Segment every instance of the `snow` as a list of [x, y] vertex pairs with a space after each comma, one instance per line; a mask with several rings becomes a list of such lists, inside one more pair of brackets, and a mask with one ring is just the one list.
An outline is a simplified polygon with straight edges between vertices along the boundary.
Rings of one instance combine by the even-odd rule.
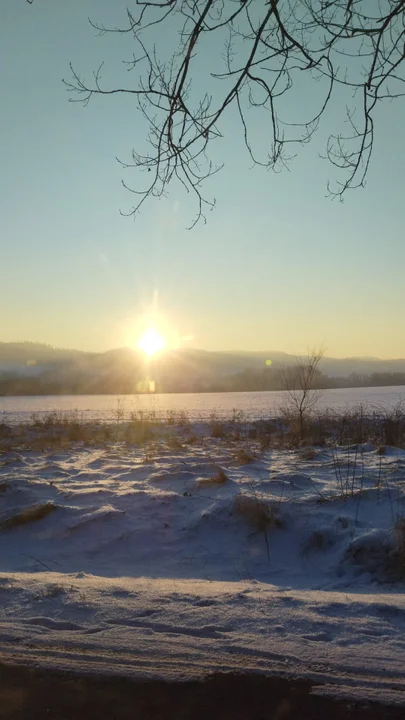
[[[76, 442], [64, 448], [6, 450], [0, 456], [0, 660], [67, 669], [177, 679], [205, 676], [215, 670], [272, 673], [311, 678], [320, 692], [335, 692], [352, 697], [404, 700], [405, 602], [400, 543], [394, 526], [404, 515], [405, 451], [389, 447], [382, 456], [373, 446], [316, 449], [313, 458], [301, 450], [274, 449], [261, 454], [253, 442], [241, 444], [227, 437], [216, 439], [201, 431], [193, 445], [164, 436], [145, 447], [119, 443], [95, 447]], [[240, 457], [253, 460], [241, 466]]]
[[[186, 412], [187, 416], [194, 421], [201, 419], [207, 422], [213, 412], [223, 420], [230, 417], [234, 411], [241, 412], [250, 420], [267, 418], [278, 414], [285, 401], [285, 391], [262, 391], [255, 392], [140, 394], [131, 396], [103, 395], [32, 396], [8, 397], [0, 397], [0, 420], [8, 424], [23, 422], [29, 422], [33, 414], [45, 416], [52, 412], [61, 413], [78, 412], [79, 416], [87, 421], [97, 421], [112, 422], [116, 417], [118, 407], [124, 408], [126, 413], [142, 411], [146, 413], [152, 412], [161, 417], [166, 417], [168, 413]], [[318, 408], [323, 410], [344, 411], [362, 406], [367, 407], [370, 411], [393, 408], [405, 400], [405, 386], [387, 386], [385, 387], [351, 388], [330, 389], [323, 391], [319, 399]]]

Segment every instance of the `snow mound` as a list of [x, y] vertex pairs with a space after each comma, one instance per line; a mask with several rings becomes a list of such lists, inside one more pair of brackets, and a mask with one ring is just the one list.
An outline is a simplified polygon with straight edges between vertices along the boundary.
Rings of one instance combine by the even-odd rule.
[[128, 672], [178, 677], [203, 674], [214, 664], [218, 669], [293, 672], [330, 677], [331, 673], [345, 679], [359, 673], [364, 680], [366, 670], [384, 693], [393, 681], [401, 686], [405, 643], [405, 607], [399, 518], [403, 517], [405, 494], [403, 452], [391, 449], [385, 454], [341, 448], [325, 448], [312, 459], [298, 450], [272, 450], [259, 455], [258, 447], [245, 448], [244, 463], [235, 462], [235, 442], [196, 435], [196, 441], [176, 449], [166, 442], [141, 448], [122, 443], [101, 449], [79, 445], [59, 451], [3, 453], [0, 471], [0, 633], [2, 658], [58, 658], [59, 667], [79, 667], [83, 653], [89, 668], [128, 668]]

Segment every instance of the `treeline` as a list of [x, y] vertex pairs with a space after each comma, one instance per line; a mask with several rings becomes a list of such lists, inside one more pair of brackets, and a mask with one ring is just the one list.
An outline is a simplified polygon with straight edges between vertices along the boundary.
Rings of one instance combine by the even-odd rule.
[[[266, 368], [262, 370], [247, 370], [204, 385], [204, 391], [256, 391], [281, 390], [286, 389], [282, 370], [278, 368]], [[399, 372], [376, 372], [369, 375], [362, 375], [353, 373], [346, 377], [332, 377], [317, 371], [314, 384], [315, 389], [331, 389], [361, 387], [373, 387], [405, 385], [405, 373]]]
[[[111, 371], [100, 374], [96, 372], [75, 375], [71, 374], [67, 377], [56, 373], [33, 376], [14, 376], [9, 374], [0, 376], [0, 396], [102, 394], [110, 394], [125, 395], [139, 392], [143, 379], [132, 368], [126, 367], [125, 369]], [[267, 367], [259, 370], [248, 369], [235, 374], [223, 376], [213, 375], [195, 376], [163, 374], [155, 378], [155, 391], [162, 393], [194, 392], [198, 393], [205, 392], [268, 391], [285, 389], [284, 377], [281, 368]], [[369, 375], [361, 375], [354, 373], [345, 378], [328, 376], [318, 371], [315, 380], [314, 387], [320, 389], [405, 385], [405, 373], [397, 372], [376, 372]]]
[[138, 387], [133, 374], [118, 373], [113, 375], [104, 375], [100, 377], [95, 374], [91, 376], [72, 378], [62, 378], [42, 376], [26, 376], [0, 377], [0, 396], [22, 396], [45, 395], [90, 395], [115, 394], [120, 395], [137, 393]]
[[[249, 391], [272, 391], [285, 389], [285, 383], [282, 370], [278, 368], [268, 368], [261, 370], [248, 369], [233, 375], [215, 379], [201, 379], [192, 383], [192, 392], [226, 392]], [[372, 387], [405, 385], [405, 373], [373, 373], [369, 375], [361, 375], [354, 373], [346, 377], [330, 377], [319, 371], [315, 376], [314, 389], [332, 389], [358, 387]], [[168, 383], [170, 389], [165, 392], [176, 392], [174, 384]]]

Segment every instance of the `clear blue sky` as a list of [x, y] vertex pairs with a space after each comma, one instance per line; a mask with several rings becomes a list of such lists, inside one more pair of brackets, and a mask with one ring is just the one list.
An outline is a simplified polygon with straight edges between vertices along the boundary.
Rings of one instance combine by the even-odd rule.
[[[376, 142], [366, 189], [349, 193], [343, 205], [326, 198], [326, 181], [333, 169], [319, 157], [328, 128], [327, 122], [319, 137], [302, 149], [288, 171], [278, 175], [252, 168], [230, 116], [225, 121], [226, 138], [215, 145], [215, 159], [227, 161], [224, 169], [206, 189], [217, 198], [217, 208], [208, 215], [208, 225], [186, 230], [195, 208], [177, 187], [165, 201], [150, 200], [136, 220], [121, 218], [118, 209], [130, 209], [133, 199], [121, 186], [122, 171], [114, 157], [128, 158], [132, 146], [142, 144], [145, 128], [130, 98], [95, 99], [87, 108], [70, 103], [61, 79], [68, 76], [68, 61], [88, 76], [101, 60], [106, 60], [106, 81], [123, 75], [118, 62], [128, 57], [128, 48], [119, 37], [96, 38], [86, 17], [120, 25], [125, 5], [121, 0], [36, 0], [32, 7], [22, 0], [4, 3], [0, 30], [1, 90], [0, 254], [1, 260], [0, 305], [0, 341], [35, 340], [60, 346], [102, 350], [134, 341], [152, 303], [162, 328], [195, 347], [214, 350], [269, 349], [299, 352], [314, 344], [326, 345], [328, 356], [377, 355], [384, 357], [405, 357], [404, 312], [405, 305], [404, 180], [404, 154], [405, 101], [387, 105], [377, 118]], [[257, 131], [265, 136], [265, 115]]]

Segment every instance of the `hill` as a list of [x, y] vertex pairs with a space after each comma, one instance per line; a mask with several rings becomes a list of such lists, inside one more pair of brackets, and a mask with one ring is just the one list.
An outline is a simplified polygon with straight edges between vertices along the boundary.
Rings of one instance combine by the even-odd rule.
[[[280, 369], [295, 362], [295, 356], [279, 351], [257, 352], [236, 351], [232, 352], [215, 352], [192, 349], [185, 349], [163, 352], [149, 360], [139, 351], [128, 348], [119, 348], [100, 353], [56, 348], [42, 344], [22, 342], [18, 343], [0, 343], [0, 395], [65, 394], [125, 394], [143, 391], [148, 388], [148, 381], [153, 380], [157, 392], [186, 392], [270, 390], [283, 388]], [[317, 382], [320, 387], [346, 387], [362, 385], [392, 385], [405, 384], [405, 359], [382, 360], [377, 358], [350, 358], [340, 359], [325, 357], [322, 361]]]

